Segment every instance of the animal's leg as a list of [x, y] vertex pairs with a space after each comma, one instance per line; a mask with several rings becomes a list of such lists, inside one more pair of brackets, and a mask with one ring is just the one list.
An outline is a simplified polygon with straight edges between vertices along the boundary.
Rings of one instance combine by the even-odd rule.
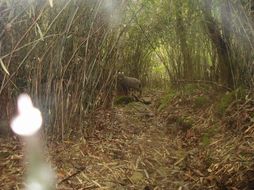
[[124, 95], [127, 96], [128, 96], [128, 88], [127, 87], [123, 87]]

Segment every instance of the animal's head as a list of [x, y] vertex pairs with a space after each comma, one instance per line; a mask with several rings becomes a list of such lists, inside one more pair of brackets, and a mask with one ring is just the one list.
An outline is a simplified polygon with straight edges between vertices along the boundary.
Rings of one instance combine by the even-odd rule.
[[118, 72], [117, 78], [119, 79], [117, 80], [123, 80], [125, 76], [124, 73], [125, 72]]

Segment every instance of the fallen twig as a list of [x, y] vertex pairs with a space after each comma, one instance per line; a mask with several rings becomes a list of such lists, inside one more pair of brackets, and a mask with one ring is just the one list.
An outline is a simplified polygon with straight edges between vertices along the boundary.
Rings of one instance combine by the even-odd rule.
[[64, 182], [77, 175], [86, 169], [86, 167], [82, 167], [84, 168], [81, 168], [77, 171], [74, 173], [61, 180], [58, 184], [58, 185]]

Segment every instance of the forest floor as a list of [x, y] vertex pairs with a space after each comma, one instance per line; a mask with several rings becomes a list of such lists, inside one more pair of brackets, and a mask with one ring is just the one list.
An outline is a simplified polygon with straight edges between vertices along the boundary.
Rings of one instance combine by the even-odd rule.
[[[144, 97], [151, 100], [151, 104], [147, 105], [140, 102], [133, 102], [126, 105], [115, 106], [110, 110], [97, 110], [92, 117], [93, 122], [89, 125], [84, 133], [85, 138], [79, 138], [59, 143], [50, 143], [48, 148], [51, 161], [57, 176], [57, 189], [65, 190], [74, 189], [83, 189], [143, 190], [169, 189], [185, 190], [192, 189], [198, 190], [215, 189], [227, 190], [254, 189], [254, 170], [253, 166], [254, 160], [254, 128], [253, 121], [247, 120], [253, 111], [254, 104], [252, 100], [241, 102], [233, 102], [227, 113], [220, 119], [214, 113], [214, 103], [215, 99], [212, 93], [206, 94], [202, 92], [196, 92], [188, 96], [175, 95], [167, 102], [163, 104], [162, 97], [166, 94], [157, 92]], [[19, 189], [23, 187], [22, 178], [24, 173], [23, 161], [24, 157], [19, 140], [0, 138], [0, 189]], [[199, 97], [207, 97], [208, 103], [201, 102]], [[245, 126], [241, 128], [237, 126]]]

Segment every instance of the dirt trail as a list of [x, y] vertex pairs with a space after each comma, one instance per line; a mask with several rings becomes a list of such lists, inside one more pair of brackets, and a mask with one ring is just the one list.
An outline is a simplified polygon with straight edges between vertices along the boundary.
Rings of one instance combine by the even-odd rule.
[[[249, 190], [254, 189], [253, 182], [253, 167], [248, 166], [252, 163], [253, 157], [253, 126], [246, 130], [243, 137], [222, 125], [222, 120], [218, 120], [214, 115], [212, 110], [213, 104], [197, 108], [194, 103], [195, 96], [184, 98], [177, 97], [171, 101], [166, 109], [157, 114], [156, 110], [152, 104], [148, 106], [141, 103], [132, 103], [125, 106], [116, 107], [110, 111], [100, 110], [94, 117], [92, 129], [85, 141], [80, 140], [77, 142], [68, 142], [53, 148], [61, 151], [53, 155], [54, 164], [57, 165], [58, 180], [68, 179], [59, 184], [58, 189], [101, 189], [124, 190], [161, 190], [229, 190], [244, 189]], [[249, 161], [251, 162], [243, 162], [243, 160]], [[76, 174], [69, 178], [72, 174]]]
[[[119, 190], [136, 189], [138, 190], [143, 189], [189, 189], [185, 187], [184, 178], [179, 178], [182, 174], [179, 173], [179, 169], [185, 159], [185, 152], [181, 147], [181, 139], [176, 138], [163, 127], [159, 119], [153, 111], [151, 107], [138, 103], [133, 103], [127, 106], [115, 108], [112, 112], [101, 112], [102, 116], [96, 116], [97, 125], [92, 137], [90, 137], [84, 142], [77, 144], [67, 143], [63, 148], [72, 151], [71, 156], [69, 151], [65, 151], [67, 155], [62, 155], [64, 151], [59, 151], [53, 158], [58, 168], [58, 173], [66, 174], [66, 169], [70, 175], [80, 170], [80, 173], [70, 178], [67, 185], [67, 179], [59, 184], [59, 189], [69, 189], [66, 187], [71, 187], [75, 189], [115, 189]], [[62, 158], [68, 158], [65, 160]]]
[[[87, 128], [86, 138], [78, 138], [73, 141], [65, 141], [61, 143], [50, 144], [49, 149], [49, 153], [57, 174], [58, 184], [57, 189], [65, 190], [74, 189], [88, 189], [139, 190], [150, 190], [163, 189], [167, 190], [182, 189], [200, 189], [194, 185], [188, 186], [188, 180], [195, 181], [189, 172], [188, 164], [191, 160], [191, 156], [198, 151], [195, 147], [187, 147], [184, 141], [180, 136], [173, 134], [168, 127], [164, 126], [164, 122], [155, 112], [152, 107], [139, 103], [132, 103], [126, 106], [116, 107], [109, 111], [99, 110], [93, 117], [93, 124]], [[21, 181], [24, 169], [21, 164], [24, 156], [20, 149], [20, 145], [13, 145], [9, 146], [5, 146], [5, 151], [11, 153], [1, 158], [1, 163], [0, 165], [2, 170], [1, 177], [4, 184], [1, 189], [17, 189], [23, 186]], [[0, 144], [3, 148], [4, 141]]]

